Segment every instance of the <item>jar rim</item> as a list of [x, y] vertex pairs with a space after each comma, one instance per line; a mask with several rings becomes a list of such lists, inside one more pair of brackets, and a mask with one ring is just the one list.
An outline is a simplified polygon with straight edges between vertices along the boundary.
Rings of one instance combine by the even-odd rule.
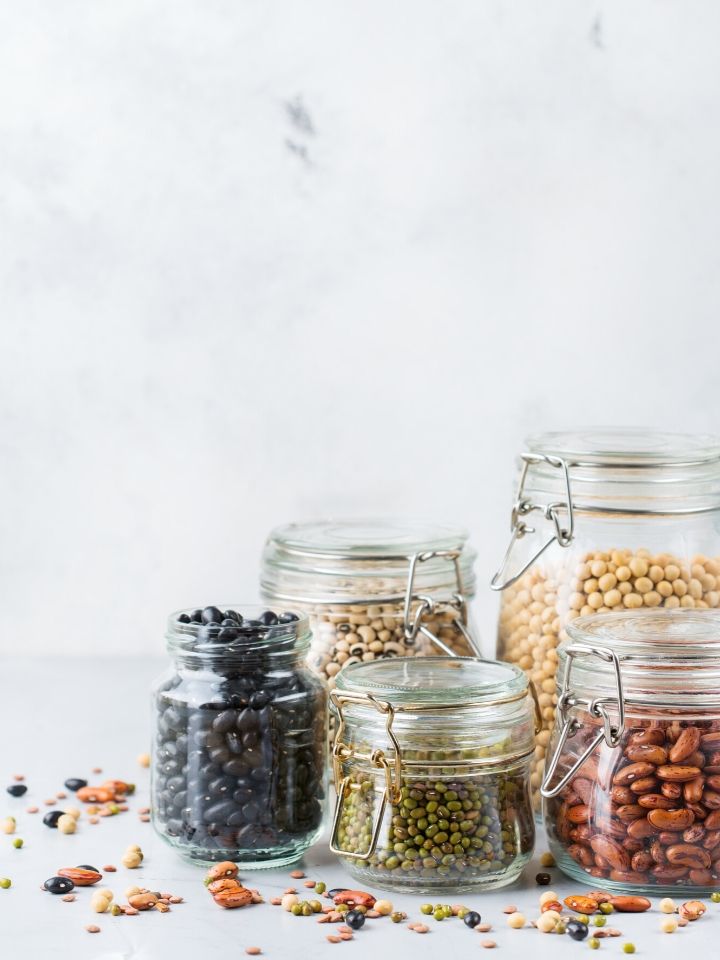
[[[220, 643], [206, 643], [198, 645], [199, 631], [202, 624], [181, 622], [178, 618], [183, 614], [190, 615], [199, 607], [190, 607], [177, 610], [168, 616], [166, 631], [166, 644], [169, 652], [192, 656], [198, 659], [209, 658], [240, 658], [256, 655], [281, 655], [285, 653], [302, 654], [309, 648], [311, 637], [308, 615], [301, 611], [289, 610], [281, 612], [294, 614], [297, 619], [288, 623], [270, 625], [239, 636], [236, 640]], [[235, 609], [242, 613], [244, 620], [255, 620], [269, 608], [265, 605], [241, 603], [224, 603], [216, 605], [222, 610]]]
[[429, 656], [399, 658], [352, 664], [343, 669], [336, 677], [336, 690], [342, 694], [370, 694], [375, 698], [391, 702], [394, 708], [410, 712], [414, 708], [471, 705], [490, 705], [524, 696], [528, 690], [528, 678], [520, 668], [510, 663], [466, 657]]

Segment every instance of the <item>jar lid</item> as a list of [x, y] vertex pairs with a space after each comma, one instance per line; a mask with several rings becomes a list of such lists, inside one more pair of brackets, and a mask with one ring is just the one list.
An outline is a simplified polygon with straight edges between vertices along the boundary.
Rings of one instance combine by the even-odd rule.
[[657, 432], [637, 427], [617, 428], [600, 428], [566, 431], [546, 432], [528, 437], [526, 441], [527, 447], [531, 452], [550, 454], [562, 457], [572, 465], [580, 466], [584, 464], [600, 467], [616, 468], [622, 466], [637, 468], [652, 466], [666, 466], [691, 465], [720, 461], [720, 439], [709, 435]]
[[617, 691], [614, 661], [610, 658], [594, 655], [593, 651], [604, 650], [615, 656], [619, 665], [622, 688], [627, 699], [637, 699], [649, 702], [691, 702], [705, 695], [720, 701], [720, 610], [661, 609], [605, 613], [578, 618], [567, 625], [568, 638], [558, 649], [560, 664], [565, 667], [569, 653], [573, 661], [568, 685], [570, 692], [596, 697], [607, 692]]
[[508, 663], [470, 658], [433, 656], [429, 657], [398, 658], [353, 664], [344, 668], [336, 677], [336, 691], [350, 694], [369, 694], [378, 699], [390, 701], [394, 707], [411, 711], [413, 707], [434, 706], [439, 708], [463, 704], [489, 704], [520, 699], [528, 689], [528, 678], [521, 669]]
[[[462, 592], [472, 596], [475, 584], [473, 565], [476, 555], [467, 543], [468, 533], [462, 528], [414, 520], [376, 519], [330, 519], [282, 525], [271, 530], [263, 552], [261, 587], [264, 595], [299, 602], [352, 602], [361, 599], [401, 599], [404, 594], [412, 555], [457, 550]], [[414, 582], [415, 589], [458, 591], [458, 585], [453, 562], [446, 556], [431, 556], [416, 567]]]
[[[618, 428], [601, 427], [569, 431], [543, 433], [526, 438], [527, 454], [536, 456], [527, 466], [526, 490], [565, 501], [569, 482], [573, 509], [623, 514], [685, 514], [720, 508], [720, 439], [712, 436], [661, 432], [636, 427]], [[552, 458], [559, 458], [567, 467], [567, 478]]]

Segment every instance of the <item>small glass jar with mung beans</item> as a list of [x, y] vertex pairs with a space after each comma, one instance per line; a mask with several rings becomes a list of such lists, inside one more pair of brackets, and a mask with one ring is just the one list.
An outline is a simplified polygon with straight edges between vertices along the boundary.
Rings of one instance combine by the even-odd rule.
[[271, 531], [262, 556], [261, 594], [268, 603], [290, 605], [307, 613], [314, 634], [308, 662], [332, 690], [341, 669], [354, 663], [410, 656], [447, 655], [473, 656], [479, 651], [467, 604], [474, 597], [475, 579], [473, 568], [475, 553], [468, 544], [466, 531], [457, 528], [407, 520], [339, 520], [287, 524]]
[[279, 866], [297, 860], [318, 836], [322, 825], [327, 778], [327, 690], [305, 662], [311, 635], [307, 618], [297, 612], [225, 605], [178, 611], [169, 618], [166, 639], [173, 664], [154, 686], [153, 699], [155, 718], [151, 783], [153, 824], [158, 834], [186, 859], [199, 863], [230, 860], [247, 868]]
[[329, 698], [337, 722], [332, 753], [337, 797], [331, 833], [331, 850], [341, 857], [350, 873], [362, 884], [430, 893], [446, 890], [477, 890], [505, 886], [517, 878], [531, 855], [534, 841], [534, 821], [529, 792], [529, 776], [538, 711], [525, 673], [512, 665], [473, 658], [421, 657], [359, 663], [343, 669]]
[[567, 626], [568, 639], [561, 644], [557, 718], [551, 741], [542, 791], [545, 823], [550, 849], [562, 871], [574, 878], [616, 892], [698, 896], [720, 888], [720, 610], [627, 610], [579, 618]]
[[521, 473], [511, 520], [511, 541], [501, 567], [492, 582], [493, 589], [502, 591], [498, 635], [498, 656], [523, 668], [536, 685], [544, 723], [537, 740], [532, 782], [535, 807], [540, 810], [539, 789], [556, 706], [555, 680], [559, 643], [566, 639], [566, 626], [576, 618], [597, 613], [619, 613], [637, 609], [706, 609], [720, 606], [720, 440], [712, 437], [625, 429], [542, 434], [528, 439], [520, 461]]

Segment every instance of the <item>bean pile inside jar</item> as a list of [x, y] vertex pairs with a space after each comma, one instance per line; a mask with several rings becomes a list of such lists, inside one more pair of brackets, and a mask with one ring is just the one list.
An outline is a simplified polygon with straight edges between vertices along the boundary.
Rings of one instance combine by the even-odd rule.
[[570, 639], [559, 649], [565, 682], [559, 693], [558, 723], [550, 746], [551, 754], [542, 791], [546, 794], [545, 817], [551, 848], [563, 869], [574, 876], [586, 875], [625, 887], [703, 890], [720, 886], [720, 611], [645, 611], [581, 618], [569, 627]]
[[467, 535], [463, 530], [420, 522], [380, 520], [374, 521], [344, 521], [291, 524], [272, 530], [263, 553], [262, 593], [267, 602], [288, 604], [307, 613], [314, 634], [308, 663], [333, 689], [340, 669], [353, 664], [401, 657], [445, 654], [474, 655], [475, 647], [464, 601], [474, 595], [473, 552], [467, 544]]
[[558, 660], [557, 646], [566, 638], [566, 626], [579, 617], [599, 613], [619, 613], [637, 609], [706, 609], [720, 606], [720, 543], [715, 529], [720, 512], [720, 444], [711, 438], [622, 431], [608, 434], [591, 431], [584, 435], [549, 434], [529, 439], [513, 517], [513, 543], [492, 587], [503, 590], [498, 629], [499, 656], [525, 669], [538, 691], [544, 726], [537, 739], [532, 784], [536, 806], [555, 712], [555, 677]]

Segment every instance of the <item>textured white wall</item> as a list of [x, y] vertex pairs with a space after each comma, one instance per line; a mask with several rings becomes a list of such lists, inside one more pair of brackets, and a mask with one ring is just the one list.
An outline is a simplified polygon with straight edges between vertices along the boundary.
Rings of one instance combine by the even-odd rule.
[[[1, 315], [0, 650], [157, 653], [166, 613], [180, 605], [254, 596], [263, 535], [274, 523], [324, 514], [409, 513], [459, 520], [471, 527], [484, 584], [504, 548], [515, 455], [527, 430], [590, 423], [646, 423], [663, 428], [720, 431], [717, 401], [720, 219], [720, 6], [713, 0], [554, 0], [261, 2], [257, 0], [9, 0], [0, 4], [0, 256]], [[483, 588], [477, 610], [486, 637], [492, 633], [496, 599]]]

